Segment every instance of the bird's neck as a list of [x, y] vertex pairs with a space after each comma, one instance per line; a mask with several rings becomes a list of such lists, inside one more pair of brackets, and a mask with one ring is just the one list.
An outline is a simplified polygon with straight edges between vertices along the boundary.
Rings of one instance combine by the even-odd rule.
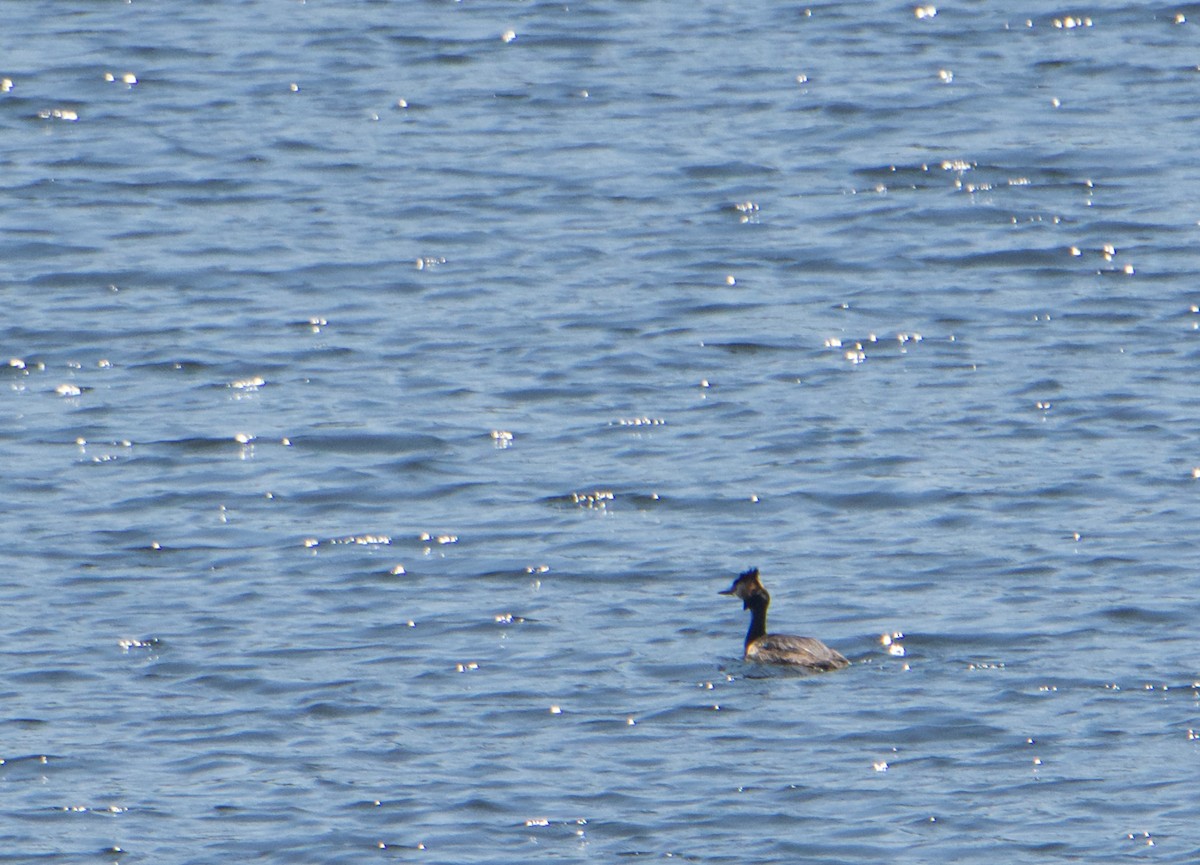
[[767, 633], [766, 625], [767, 611], [770, 598], [755, 596], [745, 602], [751, 611], [751, 621], [746, 640], [746, 647]]

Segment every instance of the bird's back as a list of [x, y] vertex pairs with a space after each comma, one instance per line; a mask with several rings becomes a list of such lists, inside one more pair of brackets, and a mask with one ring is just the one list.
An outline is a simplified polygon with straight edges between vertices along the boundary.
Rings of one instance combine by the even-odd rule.
[[775, 635], [767, 634], [746, 645], [745, 654], [746, 659], [767, 663], [790, 664], [815, 670], [826, 671], [836, 670], [849, 666], [850, 662], [840, 653], [814, 638], [790, 635]]

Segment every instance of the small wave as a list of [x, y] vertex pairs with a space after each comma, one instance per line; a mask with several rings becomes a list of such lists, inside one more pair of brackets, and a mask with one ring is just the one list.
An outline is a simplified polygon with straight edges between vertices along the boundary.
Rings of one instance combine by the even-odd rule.
[[389, 433], [383, 434], [355, 432], [333, 434], [305, 434], [288, 437], [294, 447], [321, 452], [343, 454], [388, 454], [441, 453], [449, 448], [448, 442], [437, 436], [419, 433]]

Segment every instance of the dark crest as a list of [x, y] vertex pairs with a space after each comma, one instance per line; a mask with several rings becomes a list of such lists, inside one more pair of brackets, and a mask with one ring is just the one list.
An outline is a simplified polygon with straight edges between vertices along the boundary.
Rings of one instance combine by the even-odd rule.
[[749, 599], [754, 596], [765, 596], [769, 597], [759, 578], [759, 569], [755, 567], [740, 574], [734, 581], [729, 589], [720, 592], [718, 594], [736, 596], [744, 601], [744, 609], [749, 608]]

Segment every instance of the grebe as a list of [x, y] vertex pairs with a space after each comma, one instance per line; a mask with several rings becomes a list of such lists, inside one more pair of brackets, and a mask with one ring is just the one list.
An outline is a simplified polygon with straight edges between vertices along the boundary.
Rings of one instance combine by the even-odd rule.
[[849, 666], [850, 662], [841, 654], [815, 638], [790, 635], [768, 634], [766, 630], [766, 616], [771, 597], [760, 580], [758, 568], [753, 568], [739, 575], [729, 589], [718, 594], [734, 596], [743, 600], [745, 608], [752, 612], [751, 623], [745, 640], [744, 659], [768, 663], [793, 665], [816, 671], [832, 671]]

